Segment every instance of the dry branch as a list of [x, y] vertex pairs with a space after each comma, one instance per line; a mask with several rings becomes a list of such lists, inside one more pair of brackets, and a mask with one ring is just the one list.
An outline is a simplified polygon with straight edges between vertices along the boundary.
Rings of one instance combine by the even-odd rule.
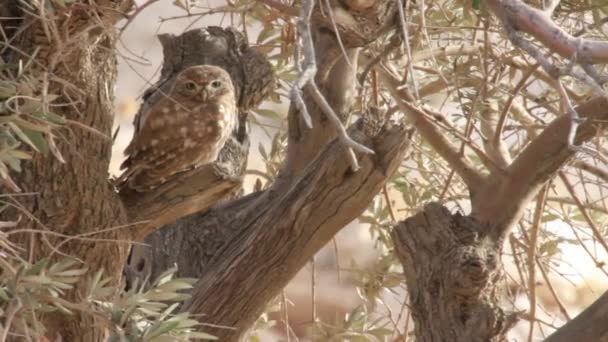
[[608, 63], [608, 42], [588, 40], [575, 37], [569, 34], [563, 30], [553, 21], [548, 13], [532, 7], [520, 0], [489, 0], [486, 2], [494, 13], [506, 23], [513, 26], [514, 29], [530, 34], [550, 50], [568, 59], [573, 58], [576, 54], [576, 59], [588, 63]]
[[484, 183], [484, 176], [476, 170], [467, 158], [459, 153], [456, 148], [443, 135], [422, 109], [417, 108], [402, 98], [402, 94], [398, 89], [398, 81], [382, 68], [378, 68], [382, 80], [391, 95], [392, 95], [401, 111], [402, 111], [411, 117], [418, 131], [423, 137], [435, 150], [440, 156], [444, 158], [462, 179], [471, 191], [475, 191], [477, 187]]
[[603, 342], [608, 341], [608, 292], [605, 292], [604, 294], [575, 318], [560, 328], [546, 339], [545, 342], [559, 342], [582, 341], [594, 341]]
[[[138, 227], [134, 240], [141, 240], [160, 227], [174, 222], [178, 219], [187, 215], [206, 210], [215, 204], [225, 199], [233, 197], [241, 189], [243, 173], [249, 145], [247, 141], [239, 142], [235, 135], [227, 142], [227, 146], [222, 153], [230, 157], [226, 163], [219, 162], [205, 165], [199, 168], [176, 175], [165, 184], [149, 192], [143, 193], [137, 193], [123, 194], [123, 201], [130, 216], [130, 222], [146, 222]], [[227, 151], [235, 152], [230, 155]]]
[[[360, 141], [376, 151], [374, 156], [358, 154], [361, 169], [352, 173], [342, 147], [338, 141], [331, 143], [303, 172], [297, 182], [279, 181], [263, 193], [250, 196], [245, 207], [239, 201], [211, 211], [205, 215], [185, 219], [180, 223], [183, 236], [198, 234], [198, 239], [183, 240], [182, 251], [178, 257], [180, 261], [190, 255], [190, 265], [194, 264], [191, 259], [194, 248], [205, 255], [208, 260], [196, 262], [198, 268], [191, 273], [201, 276], [190, 301], [183, 310], [206, 314], [202, 322], [237, 328], [236, 330], [216, 328], [211, 332], [223, 341], [235, 341], [257, 318], [263, 311], [265, 303], [275, 297], [301, 267], [344, 226], [360, 215], [400, 164], [406, 152], [411, 133], [402, 127], [384, 128], [373, 136], [365, 136], [361, 131], [351, 130], [351, 136], [358, 136]], [[223, 235], [223, 241], [217, 241], [218, 231]]]
[[[472, 215], [481, 221], [491, 223], [491, 228], [497, 236], [502, 236], [520, 216], [526, 205], [538, 191], [540, 187], [550, 179], [564, 165], [577, 153], [568, 147], [567, 139], [570, 129], [570, 119], [566, 116], [561, 116], [553, 121], [544, 131], [527, 146], [508, 168], [506, 176], [493, 174], [477, 195], [472, 200], [473, 206]], [[581, 144], [606, 130], [605, 122], [608, 118], [608, 100], [601, 98], [595, 98], [577, 107], [576, 111], [587, 120], [579, 127], [575, 141], [576, 144]]]

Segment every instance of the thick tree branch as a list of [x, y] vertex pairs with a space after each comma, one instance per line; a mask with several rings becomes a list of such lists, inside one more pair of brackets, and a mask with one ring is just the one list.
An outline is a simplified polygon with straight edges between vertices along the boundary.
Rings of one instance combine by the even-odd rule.
[[205, 210], [224, 199], [234, 196], [241, 188], [243, 174], [249, 146], [247, 141], [239, 142], [235, 135], [228, 142], [222, 154], [228, 157], [226, 163], [218, 162], [205, 165], [199, 168], [175, 175], [167, 183], [147, 193], [136, 193], [122, 194], [131, 222], [146, 222], [135, 227], [134, 240], [141, 240], [158, 228], [171, 223], [182, 217]]
[[[289, 141], [287, 159], [276, 181], [269, 190], [229, 202], [206, 213], [200, 212], [187, 217], [151, 235], [145, 242], [151, 242], [151, 247], [142, 251], [143, 260], [155, 260], [150, 270], [153, 278], [174, 262], [178, 264], [180, 276], [201, 277], [190, 302], [183, 309], [200, 315], [200, 321], [230, 327], [211, 331], [223, 341], [234, 341], [256, 320], [268, 301], [276, 296], [298, 270], [341, 229], [361, 213], [398, 166], [405, 153], [412, 132], [402, 127], [388, 128], [376, 123], [369, 113], [363, 113], [363, 120], [347, 133], [354, 139], [376, 151], [375, 155], [358, 156], [361, 168], [358, 172], [351, 172], [342, 146], [334, 140], [336, 133], [306, 87], [302, 96], [311, 117], [312, 129], [304, 122], [297, 106], [292, 103], [289, 113]], [[317, 8], [313, 13], [312, 26], [317, 62], [320, 67], [315, 78], [321, 92], [333, 110], [343, 122], [349, 116], [354, 99], [356, 81], [354, 70], [341, 60], [347, 58], [356, 67], [359, 46], [376, 38], [388, 26], [393, 25], [396, 8], [395, 1], [376, 1], [373, 7], [363, 13], [349, 14], [348, 9], [336, 2], [334, 10], [341, 13], [336, 23], [347, 51], [345, 57], [338, 47], [332, 25], [324, 26], [329, 22]], [[138, 269], [139, 260], [132, 264]]]
[[[575, 151], [569, 148], [566, 140], [570, 127], [570, 119], [566, 116], [561, 116], [553, 121], [538, 137], [534, 139], [514, 161], [507, 170], [506, 176], [493, 174], [479, 194], [472, 199], [473, 205], [472, 215], [483, 222], [491, 222], [491, 228], [497, 236], [501, 236], [510, 227], [513, 222], [517, 221], [526, 205], [544, 183], [554, 176], [558, 169], [575, 155]], [[606, 130], [605, 122], [608, 118], [608, 100], [601, 98], [596, 98], [576, 107], [577, 112], [588, 120], [579, 127], [575, 142], [581, 144], [589, 140], [597, 134]]]
[[216, 328], [212, 333], [224, 341], [235, 341], [263, 311], [264, 304], [276, 296], [301, 267], [345, 225], [360, 215], [400, 164], [406, 152], [412, 132], [400, 127], [382, 129], [371, 137], [357, 130], [350, 130], [349, 134], [376, 151], [376, 155], [358, 155], [361, 169], [353, 173], [340, 143], [335, 141], [325, 148], [314, 162], [307, 167], [295, 183], [280, 180], [264, 193], [249, 198], [247, 207], [237, 206], [237, 210], [218, 208], [201, 217], [192, 218], [189, 222], [182, 222], [182, 229], [206, 236], [209, 230], [223, 230], [224, 243], [218, 254], [210, 256], [207, 264], [196, 273], [201, 277], [190, 301], [183, 310], [207, 314], [201, 320], [208, 323], [237, 328], [236, 330]]
[[604, 342], [608, 341], [608, 292], [605, 293], [575, 318], [560, 328], [547, 338], [544, 342], [560, 342], [583, 341], [593, 341]]
[[548, 13], [532, 7], [520, 0], [488, 0], [486, 2], [492, 11], [507, 24], [512, 25], [514, 29], [530, 34], [550, 50], [566, 58], [571, 59], [576, 55], [577, 59], [587, 63], [597, 64], [598, 63], [608, 63], [608, 42], [602, 41], [594, 41], [574, 37], [563, 30], [551, 19]]

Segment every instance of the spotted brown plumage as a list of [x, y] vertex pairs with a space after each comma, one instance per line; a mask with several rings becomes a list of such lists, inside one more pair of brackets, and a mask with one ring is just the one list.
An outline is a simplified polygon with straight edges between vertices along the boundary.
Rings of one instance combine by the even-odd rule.
[[151, 190], [165, 183], [170, 176], [215, 161], [219, 153], [235, 126], [237, 112], [234, 89], [229, 74], [218, 66], [200, 65], [187, 68], [178, 74], [170, 91], [157, 102], [139, 119], [138, 128], [131, 142], [125, 151], [127, 158], [120, 167], [125, 170], [119, 179], [120, 190], [127, 188], [142, 192]]

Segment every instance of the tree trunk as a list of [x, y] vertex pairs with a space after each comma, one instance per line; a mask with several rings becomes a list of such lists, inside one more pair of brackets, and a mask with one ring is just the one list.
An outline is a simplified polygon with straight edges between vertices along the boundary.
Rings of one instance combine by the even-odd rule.
[[473, 218], [451, 213], [439, 204], [429, 204], [419, 213], [396, 226], [393, 235], [396, 254], [402, 262], [410, 300], [410, 307], [415, 325], [416, 340], [426, 342], [492, 342], [507, 341], [506, 333], [518, 321], [515, 314], [505, 312], [499, 305], [502, 282], [501, 243], [497, 243], [486, 236], [485, 227]]
[[[14, 197], [21, 207], [7, 214], [21, 219], [17, 229], [31, 229], [39, 232], [18, 234], [15, 240], [28, 248], [30, 261], [34, 262], [46, 257], [61, 257], [67, 255], [76, 258], [92, 273], [102, 268], [117, 286], [121, 276], [121, 265], [126, 259], [132, 232], [125, 226], [127, 219], [124, 208], [109, 182], [108, 168], [111, 155], [111, 130], [113, 119], [113, 88], [116, 77], [115, 38], [113, 26], [119, 14], [130, 7], [130, 1], [114, 2], [109, 1], [99, 5], [112, 7], [112, 11], [102, 12], [87, 5], [77, 5], [53, 13], [57, 18], [44, 23], [36, 17], [26, 15], [18, 35], [13, 42], [18, 49], [9, 51], [4, 56], [8, 62], [16, 63], [29, 57], [38, 48], [30, 71], [33, 77], [48, 80], [48, 93], [61, 96], [55, 102], [72, 104], [53, 111], [78, 124], [57, 131], [57, 148], [65, 162], [48, 154], [35, 153], [33, 159], [15, 179], [23, 191], [34, 195]], [[82, 315], [77, 311], [72, 316], [51, 312], [39, 318], [47, 330], [46, 335], [50, 340], [61, 339], [65, 341], [103, 341], [106, 335], [89, 313]], [[83, 298], [87, 283], [81, 282], [65, 298], [77, 302]], [[102, 232], [104, 241], [93, 241], [79, 238], [67, 239], [55, 235], [74, 236], [85, 235], [88, 239], [102, 237], [95, 232]], [[61, 35], [48, 34], [54, 30], [61, 30]], [[86, 126], [92, 129], [84, 129], [79, 126]]]

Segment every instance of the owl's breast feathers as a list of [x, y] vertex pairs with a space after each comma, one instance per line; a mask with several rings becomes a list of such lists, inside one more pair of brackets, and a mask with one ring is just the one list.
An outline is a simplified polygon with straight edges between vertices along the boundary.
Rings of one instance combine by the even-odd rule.
[[140, 191], [147, 191], [164, 183], [169, 176], [215, 161], [220, 151], [233, 130], [236, 122], [236, 108], [233, 97], [221, 96], [214, 101], [202, 103], [177, 103], [174, 98], [163, 98], [152, 108], [142, 128], [133, 139], [125, 151], [127, 158], [121, 165], [121, 169], [126, 169], [119, 179], [120, 187], [127, 187]]

